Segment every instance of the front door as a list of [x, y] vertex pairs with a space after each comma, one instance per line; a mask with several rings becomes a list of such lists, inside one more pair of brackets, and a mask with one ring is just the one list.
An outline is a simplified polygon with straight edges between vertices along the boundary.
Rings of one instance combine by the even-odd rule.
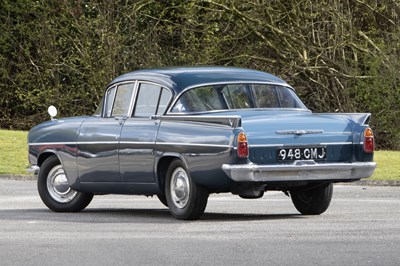
[[119, 138], [122, 126], [119, 121], [112, 118], [91, 117], [82, 124], [78, 142], [78, 156], [77, 161], [79, 174], [81, 182], [120, 182], [120, 176], [118, 162], [118, 156]]
[[81, 182], [120, 182], [121, 178], [119, 166], [119, 144], [121, 132], [124, 123], [130, 113], [132, 108], [135, 83], [133, 82], [111, 87], [106, 91], [104, 108], [102, 116], [94, 116], [86, 120], [82, 125], [78, 140], [78, 155], [77, 160], [78, 170]]

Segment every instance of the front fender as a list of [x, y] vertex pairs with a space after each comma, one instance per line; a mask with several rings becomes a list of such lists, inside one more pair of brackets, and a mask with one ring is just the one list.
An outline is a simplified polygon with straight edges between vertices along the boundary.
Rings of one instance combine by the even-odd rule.
[[46, 159], [53, 155], [57, 156], [58, 159], [63, 167], [69, 184], [71, 188], [78, 191], [80, 186], [78, 173], [76, 165], [76, 159], [74, 155], [65, 151], [71, 150], [69, 149], [65, 149], [59, 148], [61, 149], [45, 149], [41, 152], [39, 154], [37, 158], [37, 164], [32, 164], [28, 170], [31, 169], [30, 172], [34, 171], [34, 174], [38, 174], [42, 165]]
[[78, 190], [79, 188], [79, 176], [76, 162], [77, 150], [77, 141], [81, 125], [88, 117], [76, 117], [72, 118], [66, 118], [44, 122], [34, 127], [29, 131], [28, 138], [29, 161], [32, 166], [37, 165], [39, 168], [45, 160], [52, 155], [56, 155], [63, 166], [66, 175], [71, 188]]

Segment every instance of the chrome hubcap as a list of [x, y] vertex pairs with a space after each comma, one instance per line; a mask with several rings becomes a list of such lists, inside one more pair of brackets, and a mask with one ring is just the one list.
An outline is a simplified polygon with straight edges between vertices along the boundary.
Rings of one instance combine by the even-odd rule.
[[57, 165], [50, 170], [48, 175], [47, 178], [47, 189], [51, 197], [56, 201], [60, 203], [65, 203], [69, 202], [73, 200], [77, 194], [77, 192], [69, 187], [68, 181], [66, 177], [65, 173], [61, 165]]
[[170, 193], [171, 191], [171, 197], [174, 205], [179, 208], [184, 208], [187, 204], [189, 199], [190, 193], [190, 189], [189, 191], [190, 186], [189, 179], [186, 172], [183, 168], [179, 167], [173, 172], [171, 180]]

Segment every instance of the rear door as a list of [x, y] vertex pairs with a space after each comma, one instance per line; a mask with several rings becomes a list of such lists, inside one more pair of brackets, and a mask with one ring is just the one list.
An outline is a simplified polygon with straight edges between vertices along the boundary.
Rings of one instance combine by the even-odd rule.
[[172, 94], [169, 90], [157, 84], [146, 82], [139, 82], [137, 93], [132, 116], [126, 119], [121, 133], [119, 151], [119, 162], [122, 179], [124, 182], [145, 183], [155, 183], [154, 165], [155, 157], [154, 148], [159, 126], [159, 120], [150, 118], [154, 115], [163, 115], [171, 98]]

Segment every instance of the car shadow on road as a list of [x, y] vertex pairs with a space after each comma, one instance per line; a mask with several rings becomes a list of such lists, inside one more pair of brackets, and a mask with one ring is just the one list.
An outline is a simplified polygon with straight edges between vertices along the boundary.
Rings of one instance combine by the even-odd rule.
[[248, 213], [213, 213], [205, 212], [201, 218], [202, 221], [213, 221], [211, 222], [220, 221], [250, 221], [273, 220], [296, 219], [302, 218], [306, 217], [299, 214], [262, 214], [256, 213], [258, 214]]
[[[7, 220], [33, 222], [37, 221], [58, 222], [81, 223], [162, 223], [180, 223], [185, 222], [174, 218], [168, 209], [136, 209], [128, 208], [124, 209], [120, 208], [89, 208], [77, 213], [59, 213], [44, 209], [15, 209], [1, 210], [0, 221]], [[306, 217], [299, 214], [270, 214], [248, 213], [227, 213], [205, 212], [200, 219], [192, 222], [207, 222], [250, 221], [260, 221], [292, 219], [297, 219]]]

